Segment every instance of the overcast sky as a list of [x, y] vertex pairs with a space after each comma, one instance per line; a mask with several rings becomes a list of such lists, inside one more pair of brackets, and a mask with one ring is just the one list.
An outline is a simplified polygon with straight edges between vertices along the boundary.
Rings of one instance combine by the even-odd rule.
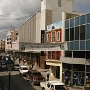
[[[17, 27], [27, 19], [27, 17], [31, 16], [34, 12], [39, 11], [40, 11], [40, 4], [41, 0], [0, 0], [0, 39], [5, 39], [7, 31], [13, 29]], [[74, 1], [73, 5], [73, 9], [74, 11], [85, 12], [89, 12], [90, 10], [90, 0], [72, 0]]]

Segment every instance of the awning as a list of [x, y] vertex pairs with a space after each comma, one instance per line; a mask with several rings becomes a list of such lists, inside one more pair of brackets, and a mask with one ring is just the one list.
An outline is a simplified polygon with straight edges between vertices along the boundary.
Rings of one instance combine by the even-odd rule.
[[60, 66], [61, 64], [62, 63], [58, 60], [55, 60], [49, 59], [47, 60], [46, 61], [46, 65], [56, 66]]

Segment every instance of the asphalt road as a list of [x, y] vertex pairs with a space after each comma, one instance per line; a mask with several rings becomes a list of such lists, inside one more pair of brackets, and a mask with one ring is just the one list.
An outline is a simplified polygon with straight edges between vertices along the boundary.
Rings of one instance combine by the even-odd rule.
[[[11, 74], [11, 78], [10, 82], [11, 80], [10, 86], [10, 90], [41, 90], [40, 86], [34, 85], [35, 86], [32, 85], [27, 81], [25, 77], [20, 76], [18, 71], [12, 71]], [[8, 89], [9, 83], [9, 81], [8, 72], [0, 72], [0, 82], [2, 82], [4, 86]]]

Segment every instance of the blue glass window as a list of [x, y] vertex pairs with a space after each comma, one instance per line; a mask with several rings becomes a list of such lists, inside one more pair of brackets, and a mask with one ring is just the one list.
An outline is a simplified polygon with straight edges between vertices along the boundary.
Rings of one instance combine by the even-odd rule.
[[76, 17], [75, 20], [75, 26], [78, 26], [79, 24], [79, 17]]
[[74, 44], [74, 50], [79, 50], [79, 41], [75, 41]]
[[69, 44], [70, 50], [74, 50], [73, 49], [74, 42], [70, 42]]
[[80, 50], [85, 50], [85, 41], [80, 41]]
[[70, 50], [70, 46], [68, 41], [67, 44], [68, 50]]
[[87, 24], [86, 33], [86, 39], [90, 39], [90, 24]]
[[83, 16], [80, 16], [80, 25], [85, 24], [85, 15], [81, 15]]
[[70, 27], [73, 27], [74, 25], [74, 18], [70, 19]]
[[69, 20], [66, 20], [65, 23], [65, 28], [69, 28]]
[[87, 40], [86, 43], [86, 50], [90, 50], [90, 40]]
[[86, 17], [87, 23], [90, 23], [90, 13], [86, 15]]

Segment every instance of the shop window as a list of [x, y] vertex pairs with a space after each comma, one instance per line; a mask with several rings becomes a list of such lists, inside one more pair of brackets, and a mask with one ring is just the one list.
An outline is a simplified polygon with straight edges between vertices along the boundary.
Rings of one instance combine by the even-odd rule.
[[55, 59], [54, 51], [52, 51], [52, 59]]
[[60, 32], [57, 32], [57, 41], [60, 41]]
[[75, 40], [79, 40], [79, 27], [75, 27]]
[[66, 20], [65, 23], [65, 28], [69, 28], [69, 20]]
[[85, 24], [85, 15], [81, 15], [83, 16], [80, 16], [80, 25]]
[[79, 24], [79, 17], [75, 17], [75, 26], [78, 26]]
[[73, 49], [74, 42], [69, 42], [70, 50], [74, 50]]
[[79, 41], [75, 41], [74, 44], [74, 50], [79, 50]]
[[87, 26], [86, 31], [86, 39], [90, 39], [90, 24], [87, 24], [86, 28]]
[[72, 57], [72, 51], [65, 51], [65, 57]]
[[87, 40], [86, 43], [86, 50], [90, 50], [90, 40]]
[[56, 60], [60, 60], [60, 52], [58, 51], [56, 51]]
[[70, 27], [73, 27], [74, 25], [74, 18], [70, 19]]
[[90, 14], [89, 12], [86, 16], [87, 23], [90, 23]]
[[70, 28], [70, 41], [74, 40], [74, 28]]
[[80, 41], [80, 50], [85, 50], [85, 41]]
[[69, 41], [69, 29], [65, 29], [65, 41]]
[[80, 26], [80, 40], [85, 40], [85, 25], [81, 25], [83, 26]]
[[48, 59], [50, 59], [50, 51], [48, 51]]

